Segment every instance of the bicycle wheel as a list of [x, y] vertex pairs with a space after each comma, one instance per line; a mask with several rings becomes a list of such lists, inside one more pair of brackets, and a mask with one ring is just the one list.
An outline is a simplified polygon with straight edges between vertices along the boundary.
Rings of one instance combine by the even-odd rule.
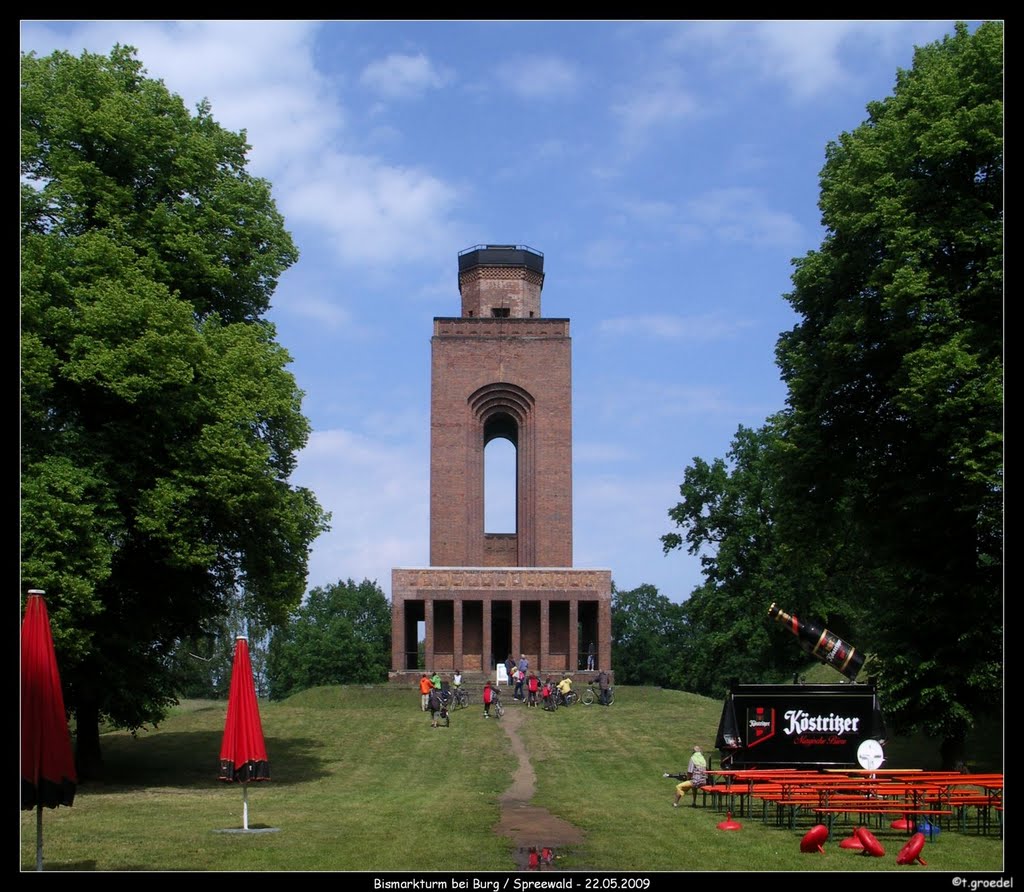
[[574, 691], [569, 691], [565, 697], [565, 705], [570, 706], [574, 704], [579, 698], [579, 694]]
[[494, 705], [495, 709], [495, 713], [498, 718], [502, 717], [504, 713], [503, 707], [500, 701], [497, 701]]
[[454, 703], [457, 708], [466, 708], [468, 705], [468, 694], [460, 688], [456, 691]]
[[581, 699], [583, 704], [587, 706], [591, 705], [595, 702], [595, 698], [593, 690], [588, 688], [583, 694]]

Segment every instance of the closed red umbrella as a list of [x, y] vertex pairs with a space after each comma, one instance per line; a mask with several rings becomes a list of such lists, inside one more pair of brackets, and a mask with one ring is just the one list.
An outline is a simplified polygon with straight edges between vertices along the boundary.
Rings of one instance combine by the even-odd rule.
[[239, 635], [236, 643], [225, 726], [220, 755], [220, 780], [227, 782], [241, 782], [243, 786], [243, 829], [248, 830], [248, 810], [247, 789], [249, 781], [270, 781], [270, 773], [256, 695], [247, 638]]
[[60, 679], [53, 646], [50, 622], [42, 590], [30, 590], [21, 629], [21, 777], [23, 810], [37, 809], [37, 870], [42, 870], [42, 807], [55, 808], [60, 805], [71, 806], [75, 795], [77, 780]]

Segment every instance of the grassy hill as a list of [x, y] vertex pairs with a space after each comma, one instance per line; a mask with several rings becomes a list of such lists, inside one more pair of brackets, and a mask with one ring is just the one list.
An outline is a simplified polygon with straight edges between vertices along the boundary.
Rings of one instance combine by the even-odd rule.
[[[514, 842], [495, 833], [501, 794], [508, 789], [518, 763], [499, 721], [483, 719], [478, 705], [452, 713], [451, 728], [433, 730], [414, 690], [381, 686], [315, 688], [278, 703], [260, 703], [273, 780], [248, 787], [249, 827], [275, 831], [251, 834], [218, 832], [242, 826], [243, 789], [217, 780], [219, 750], [226, 709], [225, 702], [184, 701], [159, 728], [132, 735], [115, 731], [102, 736], [107, 773], [105, 783], [81, 785], [73, 807], [43, 812], [45, 870], [150, 871], [514, 871]], [[585, 832], [582, 845], [559, 853], [560, 870], [671, 871], [891, 871], [906, 836], [884, 827], [875, 832], [887, 849], [886, 858], [865, 858], [837, 846], [850, 827], [826, 844], [826, 855], [800, 854], [798, 845], [807, 825], [791, 830], [744, 816], [742, 832], [721, 832], [716, 826], [725, 817], [710, 808], [670, 808], [674, 782], [661, 774], [682, 770], [694, 742], [712, 751], [722, 703], [679, 691], [618, 686], [614, 706], [525, 711], [519, 732], [538, 778], [533, 802]], [[920, 872], [1002, 870], [1004, 844], [995, 836], [946, 830], [925, 848], [926, 865], [899, 869]], [[893, 741], [887, 749], [902, 767], [931, 767], [937, 741]], [[21, 867], [31, 871], [35, 864], [35, 812], [21, 812]], [[978, 766], [1001, 771], [1001, 750], [996, 765]]]

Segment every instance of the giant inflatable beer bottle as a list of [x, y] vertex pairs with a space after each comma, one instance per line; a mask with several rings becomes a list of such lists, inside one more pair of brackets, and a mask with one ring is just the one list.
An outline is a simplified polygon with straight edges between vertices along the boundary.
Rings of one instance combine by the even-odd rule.
[[865, 662], [865, 656], [829, 631], [810, 621], [802, 621], [780, 609], [772, 602], [768, 612], [769, 617], [774, 619], [796, 636], [801, 648], [822, 662], [832, 666], [853, 682]]

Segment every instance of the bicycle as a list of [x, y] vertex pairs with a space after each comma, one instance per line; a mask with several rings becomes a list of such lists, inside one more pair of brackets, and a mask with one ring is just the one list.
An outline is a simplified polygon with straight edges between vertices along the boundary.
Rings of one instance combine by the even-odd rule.
[[552, 692], [551, 701], [553, 710], [561, 706], [567, 707], [571, 706], [580, 699], [580, 695], [574, 690], [570, 690], [564, 694], [556, 689]]
[[501, 703], [500, 696], [495, 688], [492, 691], [492, 698], [491, 707], [493, 712], [497, 718], [501, 718], [504, 714], [504, 709]]
[[466, 708], [469, 703], [469, 698], [467, 692], [460, 686], [452, 690], [451, 702], [454, 707], [459, 709]]
[[[600, 689], [595, 689], [592, 683], [583, 693], [581, 699], [583, 704], [589, 706], [596, 702], [600, 702]], [[607, 702], [603, 705], [611, 706], [614, 701], [614, 696], [613, 687], [608, 687]]]

